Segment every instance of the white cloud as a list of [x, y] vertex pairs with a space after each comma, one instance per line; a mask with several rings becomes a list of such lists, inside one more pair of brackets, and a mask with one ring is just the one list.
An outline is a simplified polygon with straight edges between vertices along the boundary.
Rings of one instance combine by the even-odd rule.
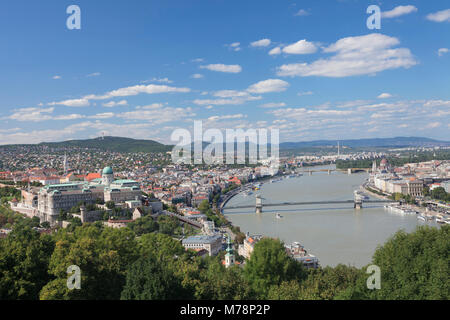
[[425, 107], [436, 107], [449, 106], [450, 108], [450, 100], [446, 101], [444, 100], [428, 100], [430, 101], [426, 101], [424, 104]]
[[82, 99], [71, 99], [58, 102], [52, 102], [47, 104], [52, 106], [55, 105], [62, 105], [70, 107], [85, 107], [90, 106], [90, 104], [89, 100], [85, 98], [80, 98]]
[[191, 77], [191, 78], [196, 79], [200, 79], [204, 77], [202, 74], [200, 74], [196, 73], [198, 74], [193, 74]]
[[233, 73], [239, 73], [242, 71], [242, 67], [239, 65], [234, 65], [216, 64], [208, 64], [210, 65], [206, 65], [200, 66], [200, 68], [218, 72]]
[[292, 54], [311, 54], [316, 52], [317, 51], [317, 47], [311, 42], [306, 41], [308, 40], [303, 39], [293, 44], [286, 46], [282, 49], [283, 53]]
[[207, 119], [210, 121], [226, 120], [229, 119], [240, 119], [245, 118], [248, 116], [241, 114], [235, 114], [233, 115], [212, 116]]
[[202, 62], [205, 60], [202, 58], [195, 58], [197, 59], [192, 59], [191, 62], [195, 62], [200, 63], [198, 62]]
[[95, 115], [91, 116], [87, 117], [89, 118], [96, 119], [106, 119], [111, 118], [115, 116], [115, 114], [111, 112], [108, 112], [104, 113], [99, 113]]
[[55, 80], [61, 79], [61, 76], [57, 75], [56, 75], [51, 78]]
[[267, 39], [262, 39], [257, 41], [251, 42], [250, 46], [255, 47], [266, 47], [270, 45], [271, 44], [271, 40], [266, 38]]
[[320, 59], [310, 63], [298, 63], [282, 65], [278, 68], [277, 73], [280, 76], [300, 76], [304, 77], [309, 76], [340, 77], [345, 77], [358, 75], [373, 74], [386, 70], [401, 68], [408, 68], [417, 64], [409, 49], [405, 48], [391, 48], [395, 45], [399, 44], [399, 39], [376, 33], [365, 35], [366, 36], [349, 37], [338, 40], [337, 42], [324, 49], [324, 53], [336, 53], [330, 58]]
[[441, 56], [445, 55], [444, 54], [449, 52], [449, 49], [447, 48], [440, 48], [438, 51], [438, 55]]
[[293, 15], [296, 16], [306, 16], [310, 14], [309, 12], [303, 9], [301, 9], [295, 14]]
[[229, 45], [231, 47], [239, 47], [240, 46], [240, 42], [235, 42]]
[[270, 79], [262, 81], [261, 81], [250, 86], [247, 90], [247, 92], [260, 94], [261, 93], [276, 92], [280, 92], [284, 91], [289, 87], [289, 83], [285, 81], [278, 79]]
[[287, 104], [282, 102], [280, 103], [267, 103], [259, 106], [262, 108], [274, 108], [285, 107], [286, 105]]
[[392, 96], [391, 94], [387, 93], [383, 93], [381, 94], [376, 98], [381, 99], [391, 98]]
[[10, 119], [20, 121], [31, 121], [36, 122], [48, 120], [52, 119], [53, 118], [49, 114], [53, 113], [54, 109], [53, 107], [49, 108], [22, 108], [14, 110], [14, 113], [8, 118]]
[[195, 113], [193, 113], [191, 108], [176, 108], [165, 106], [161, 104], [153, 104], [146, 106], [138, 107], [133, 111], [126, 112], [118, 114], [117, 113], [117, 117], [126, 119], [131, 120], [136, 120], [149, 121], [158, 124], [187, 119], [185, 118], [195, 116]]
[[433, 13], [427, 15], [426, 18], [431, 21], [438, 22], [450, 22], [450, 9], [445, 9], [447, 10], [444, 10]]
[[281, 49], [280, 47], [276, 47], [274, 48], [269, 51], [269, 55], [277, 55], [281, 53]]
[[415, 12], [419, 11], [418, 10], [415, 6], [411, 5], [407, 5], [405, 6], [398, 6], [393, 9], [389, 11], [382, 12], [381, 16], [383, 17], [381, 18], [393, 18], [408, 14]]
[[436, 128], [441, 126], [441, 123], [439, 122], [432, 122], [425, 126], [425, 128], [427, 128], [431, 129]]
[[116, 102], [117, 101], [112, 101], [105, 103], [103, 103], [103, 106], [106, 107], [124, 106], [125, 106], [129, 105], [128, 104], [127, 100], [123, 100]]
[[190, 89], [188, 88], [170, 87], [172, 86], [151, 84], [149, 85], [139, 85], [122, 88], [108, 92], [103, 95], [89, 95], [84, 97], [83, 99], [87, 99], [102, 100], [118, 97], [133, 96], [143, 93], [149, 94], [168, 93], [173, 93], [177, 92], [185, 93], [190, 92]]
[[99, 76], [102, 74], [99, 72], [93, 72], [95, 73], [88, 74], [87, 77], [94, 77]]
[[305, 92], [301, 92], [297, 93], [298, 96], [302, 96], [311, 95], [314, 93], [311, 91], [307, 91]]

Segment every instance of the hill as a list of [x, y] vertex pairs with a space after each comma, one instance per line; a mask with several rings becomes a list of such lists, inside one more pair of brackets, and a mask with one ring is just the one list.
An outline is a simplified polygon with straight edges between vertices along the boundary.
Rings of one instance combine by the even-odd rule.
[[162, 144], [152, 140], [142, 140], [129, 138], [105, 136], [104, 138], [98, 138], [83, 140], [72, 140], [60, 142], [42, 143], [38, 144], [41, 146], [43, 145], [51, 147], [75, 147], [95, 149], [119, 152], [146, 152], [150, 153], [161, 152], [166, 152], [171, 150], [173, 146]]
[[336, 146], [338, 142], [343, 146], [355, 148], [362, 147], [394, 147], [398, 148], [403, 147], [417, 147], [424, 146], [422, 147], [441, 146], [450, 146], [450, 142], [421, 137], [397, 137], [393, 138], [378, 138], [368, 139], [336, 140], [320, 140], [304, 142], [286, 142], [280, 144], [280, 149], [295, 149], [313, 147]]

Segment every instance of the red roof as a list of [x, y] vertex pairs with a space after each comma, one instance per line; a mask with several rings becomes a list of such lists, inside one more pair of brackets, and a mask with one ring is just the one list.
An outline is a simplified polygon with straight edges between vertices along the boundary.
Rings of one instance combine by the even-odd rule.
[[91, 181], [95, 179], [101, 178], [101, 174], [99, 173], [90, 173], [84, 178], [88, 181]]

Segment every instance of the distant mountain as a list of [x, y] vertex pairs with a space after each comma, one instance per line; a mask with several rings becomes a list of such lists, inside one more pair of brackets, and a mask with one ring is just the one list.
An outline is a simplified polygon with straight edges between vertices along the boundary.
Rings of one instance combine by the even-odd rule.
[[[421, 137], [397, 137], [393, 138], [383, 138], [363, 139], [343, 140], [339, 140], [340, 145], [343, 146], [355, 148], [360, 147], [408, 147], [431, 146], [450, 146], [450, 142], [446, 141], [442, 141]], [[313, 147], [337, 146], [338, 140], [315, 140], [317, 141], [299, 142], [286, 142], [280, 144], [280, 149], [295, 149]]]
[[[61, 147], [75, 147], [95, 149], [117, 152], [146, 152], [151, 153], [172, 151], [173, 145], [165, 145], [152, 140], [134, 139], [130, 138], [106, 136], [107, 137], [81, 140], [72, 140], [60, 142], [47, 142], [38, 144], [38, 146]], [[356, 148], [369, 147], [387, 147], [438, 146], [450, 146], [450, 142], [436, 140], [428, 138], [418, 137], [397, 137], [395, 138], [383, 138], [365, 139], [339, 140], [341, 146]], [[315, 140], [317, 141], [297, 142], [286, 142], [280, 144], [280, 150], [289, 150], [316, 147], [337, 146], [338, 140]], [[233, 144], [224, 144], [222, 149], [226, 150], [231, 148]], [[206, 142], [202, 142], [203, 148], [210, 144]], [[11, 148], [15, 145], [7, 145], [1, 147]], [[249, 144], [247, 141], [244, 146], [248, 149]], [[191, 150], [194, 151], [194, 146], [192, 143]], [[235, 149], [238, 143], [234, 143]]]
[[42, 143], [38, 144], [53, 147], [75, 147], [105, 150], [117, 152], [146, 152], [150, 153], [159, 152], [166, 152], [172, 150], [172, 146], [162, 144], [152, 140], [141, 140], [129, 138], [105, 136], [105, 137], [83, 140], [73, 140], [60, 142]]

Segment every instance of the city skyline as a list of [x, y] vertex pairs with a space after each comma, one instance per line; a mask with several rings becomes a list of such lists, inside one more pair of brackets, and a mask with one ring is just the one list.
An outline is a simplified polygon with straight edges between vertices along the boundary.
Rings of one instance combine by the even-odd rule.
[[33, 143], [94, 138], [104, 135], [148, 139], [171, 145], [170, 134], [177, 128], [192, 129], [194, 120], [202, 120], [205, 128], [231, 129], [264, 128], [280, 130], [280, 142], [410, 136], [420, 136], [447, 141], [450, 133], [450, 94], [448, 90], [450, 61], [448, 37], [450, 33], [450, 10], [444, 1], [415, 1], [388, 3], [375, 2], [382, 10], [381, 30], [369, 30], [366, 25], [368, 4], [357, 1], [329, 1], [326, 11], [323, 6], [312, 1], [227, 2], [209, 1], [187, 4], [180, 1], [150, 3], [134, 2], [120, 3], [76, 1], [81, 10], [81, 30], [68, 30], [66, 8], [74, 3], [50, 1], [35, 3], [15, 1], [0, 13], [0, 33], [6, 41], [6, 49], [0, 53], [2, 98], [0, 102], [0, 144]]

